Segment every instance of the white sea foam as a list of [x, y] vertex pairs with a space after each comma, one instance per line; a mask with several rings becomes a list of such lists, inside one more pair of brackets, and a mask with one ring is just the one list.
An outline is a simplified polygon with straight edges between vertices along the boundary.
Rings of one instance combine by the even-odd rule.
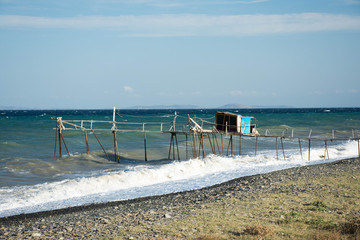
[[275, 151], [267, 151], [259, 152], [257, 156], [247, 156], [225, 157], [210, 155], [203, 159], [192, 159], [185, 161], [177, 161], [162, 165], [143, 165], [127, 167], [125, 171], [111, 172], [105, 171], [101, 174], [90, 177], [83, 177], [50, 183], [46, 183], [30, 186], [13, 187], [0, 189], [0, 216], [5, 216], [49, 210], [94, 203], [129, 199], [147, 196], [201, 188], [230, 180], [238, 177], [268, 172], [286, 168], [332, 161], [357, 156], [357, 142], [351, 141], [341, 145], [329, 147], [328, 151], [331, 158], [328, 160], [323, 158], [325, 148], [311, 149], [311, 161], [307, 161], [307, 152], [303, 151], [303, 160], [298, 150], [287, 150], [285, 160], [281, 154], [277, 160]]

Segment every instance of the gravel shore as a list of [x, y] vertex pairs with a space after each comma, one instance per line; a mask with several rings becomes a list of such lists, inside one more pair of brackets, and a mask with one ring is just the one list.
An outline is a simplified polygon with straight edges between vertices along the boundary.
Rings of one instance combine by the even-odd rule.
[[[295, 184], [283, 185], [287, 183], [307, 179], [315, 179], [321, 176], [336, 176], [342, 172], [353, 173], [359, 178], [360, 158], [354, 158], [323, 164], [299, 167], [235, 179], [228, 182], [198, 190], [189, 191], [123, 201], [77, 207], [51, 211], [0, 218], [0, 239], [106, 239], [114, 237], [121, 239], [146, 239], [167, 238], [166, 233], [153, 232], [149, 231], [136, 233], [124, 231], [130, 227], [142, 226], [150, 229], [153, 224], [159, 224], [182, 218], [185, 212], [189, 212], [206, 207], [210, 204], [224, 201], [226, 199], [250, 199], [254, 194], [265, 193], [277, 193], [283, 192], [285, 187], [287, 192], [298, 193], [304, 191], [303, 187], [299, 187]], [[306, 191], [318, 191], [321, 186], [308, 184]]]

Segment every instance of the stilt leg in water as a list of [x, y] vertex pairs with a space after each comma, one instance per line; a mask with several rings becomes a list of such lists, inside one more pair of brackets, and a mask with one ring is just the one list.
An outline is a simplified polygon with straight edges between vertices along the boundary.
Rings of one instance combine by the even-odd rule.
[[85, 132], [85, 137], [87, 152], [88, 155], [89, 153], [89, 147], [87, 135], [87, 131], [85, 129], [84, 134]]
[[101, 147], [106, 156], [109, 162], [110, 160], [107, 153], [106, 152], [104, 148], [96, 135], [94, 131], [95, 130], [92, 130], [93, 134]]

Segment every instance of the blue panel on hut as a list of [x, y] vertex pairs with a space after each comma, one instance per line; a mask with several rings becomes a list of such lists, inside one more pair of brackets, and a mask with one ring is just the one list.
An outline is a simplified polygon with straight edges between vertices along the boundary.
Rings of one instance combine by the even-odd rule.
[[244, 133], [251, 133], [251, 119], [255, 118], [253, 117], [246, 117], [242, 116], [241, 119], [241, 132]]

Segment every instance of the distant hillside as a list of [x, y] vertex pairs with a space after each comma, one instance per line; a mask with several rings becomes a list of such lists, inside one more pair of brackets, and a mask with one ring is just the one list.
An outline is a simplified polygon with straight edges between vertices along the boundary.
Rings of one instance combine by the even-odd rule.
[[254, 108], [253, 106], [240, 104], [228, 104], [218, 107], [220, 109], [243, 109]]
[[0, 106], [0, 110], [18, 110], [23, 109], [23, 108], [12, 106]]
[[[138, 110], [145, 109], [143, 110], [152, 109], [199, 109], [203, 108], [203, 107], [195, 105], [151, 105], [147, 106], [133, 106], [125, 109], [134, 109]], [[289, 106], [259, 106], [253, 105], [235, 104], [228, 104], [217, 107], [210, 108], [212, 109], [245, 109], [264, 108], [292, 108]]]
[[272, 106], [252, 105], [236, 104], [228, 104], [218, 107], [220, 109], [246, 109], [263, 108], [294, 108], [291, 106], [287, 106], [283, 105], [277, 106], [276, 105]]
[[201, 107], [194, 105], [153, 105], [149, 106], [135, 106], [127, 108], [128, 109], [139, 109], [137, 110], [144, 109], [198, 109]]

